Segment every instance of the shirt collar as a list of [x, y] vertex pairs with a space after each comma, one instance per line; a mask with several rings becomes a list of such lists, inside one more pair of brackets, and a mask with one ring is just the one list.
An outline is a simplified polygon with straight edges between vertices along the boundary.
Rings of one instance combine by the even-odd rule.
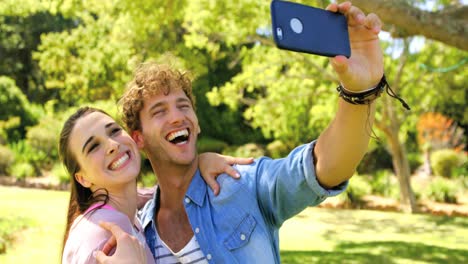
[[207, 185], [206, 183], [201, 176], [201, 174], [198, 168], [191, 182], [187, 191], [186, 196], [192, 200], [193, 202], [199, 206], [203, 206], [205, 200], [207, 189]]
[[[207, 185], [201, 176], [200, 172], [198, 169], [193, 177], [188, 189], [186, 195], [189, 199], [199, 206], [203, 206], [207, 190]], [[160, 195], [158, 186], [156, 186], [155, 191], [152, 198], [144, 207], [139, 213], [142, 225], [144, 229], [153, 221], [156, 209], [159, 204], [159, 195]]]

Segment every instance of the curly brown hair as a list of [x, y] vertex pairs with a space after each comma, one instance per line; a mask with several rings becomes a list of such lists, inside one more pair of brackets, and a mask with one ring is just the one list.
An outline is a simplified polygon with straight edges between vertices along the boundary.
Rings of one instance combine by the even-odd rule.
[[192, 84], [187, 72], [183, 72], [172, 68], [168, 65], [151, 62], [147, 62], [140, 65], [136, 70], [134, 74], [134, 78], [128, 83], [126, 91], [119, 102], [121, 107], [122, 115], [122, 120], [129, 132], [141, 130], [140, 112], [144, 106], [144, 100], [155, 95], [163, 93], [165, 95], [169, 94], [172, 89], [182, 89], [190, 100], [195, 109], [195, 99], [192, 92]]

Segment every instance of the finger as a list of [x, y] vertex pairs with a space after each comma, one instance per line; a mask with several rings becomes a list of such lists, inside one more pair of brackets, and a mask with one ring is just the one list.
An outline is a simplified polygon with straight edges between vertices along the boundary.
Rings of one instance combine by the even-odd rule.
[[353, 25], [358, 25], [364, 23], [364, 21], [366, 17], [364, 13], [358, 8], [354, 6], [351, 6], [347, 12], [344, 14], [347, 16], [348, 20], [348, 24], [352, 26]]
[[108, 257], [108, 256], [101, 251], [96, 251], [92, 254], [95, 256], [97, 262], [101, 264], [107, 263], [106, 262], [106, 261]]
[[107, 255], [109, 255], [113, 248], [114, 249], [117, 245], [117, 241], [115, 237], [116, 236], [111, 236], [104, 245], [102, 249], [103, 253]]
[[338, 5], [336, 3], [333, 3], [329, 4], [326, 8], [326, 10], [333, 12], [337, 12], [338, 10]]
[[330, 59], [332, 66], [334, 69], [338, 74], [346, 72], [348, 67], [348, 59], [344, 56], [340, 55]]
[[378, 34], [380, 32], [382, 25], [382, 23], [380, 19], [376, 14], [372, 13], [371, 13], [365, 18], [364, 22], [364, 26], [369, 29]]
[[226, 165], [224, 169], [224, 172], [232, 177], [237, 179], [240, 178], [240, 175], [237, 170], [235, 170], [232, 166]]
[[251, 164], [254, 160], [254, 158], [252, 157], [247, 158], [233, 157], [227, 157], [227, 159], [228, 163], [232, 165], [233, 164], [237, 164], [246, 165]]
[[217, 182], [214, 177], [207, 177], [205, 180], [208, 185], [213, 191], [213, 192], [216, 197], [219, 193], [219, 188], [220, 188], [218, 183]]
[[351, 3], [347, 1], [342, 3], [341, 3], [337, 5], [337, 8], [339, 12], [345, 14], [349, 11], [352, 6], [352, 3]]

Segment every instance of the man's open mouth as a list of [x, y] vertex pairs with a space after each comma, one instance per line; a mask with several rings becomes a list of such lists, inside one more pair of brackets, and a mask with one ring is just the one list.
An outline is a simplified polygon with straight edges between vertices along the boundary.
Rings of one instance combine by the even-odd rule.
[[187, 143], [190, 133], [188, 129], [184, 129], [182, 130], [176, 131], [169, 133], [166, 137], [167, 140], [173, 144], [174, 144], [178, 145]]

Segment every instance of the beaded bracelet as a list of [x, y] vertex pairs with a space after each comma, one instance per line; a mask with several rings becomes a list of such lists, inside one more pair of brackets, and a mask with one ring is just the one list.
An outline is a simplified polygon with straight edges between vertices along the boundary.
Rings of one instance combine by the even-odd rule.
[[387, 94], [401, 102], [404, 108], [410, 110], [409, 105], [401, 98], [393, 92], [388, 83], [384, 74], [377, 86], [368, 90], [362, 92], [356, 93], [351, 92], [346, 90], [341, 84], [337, 87], [337, 91], [339, 92], [339, 96], [343, 98], [346, 102], [357, 105], [367, 105], [369, 104], [381, 95], [386, 87]]

